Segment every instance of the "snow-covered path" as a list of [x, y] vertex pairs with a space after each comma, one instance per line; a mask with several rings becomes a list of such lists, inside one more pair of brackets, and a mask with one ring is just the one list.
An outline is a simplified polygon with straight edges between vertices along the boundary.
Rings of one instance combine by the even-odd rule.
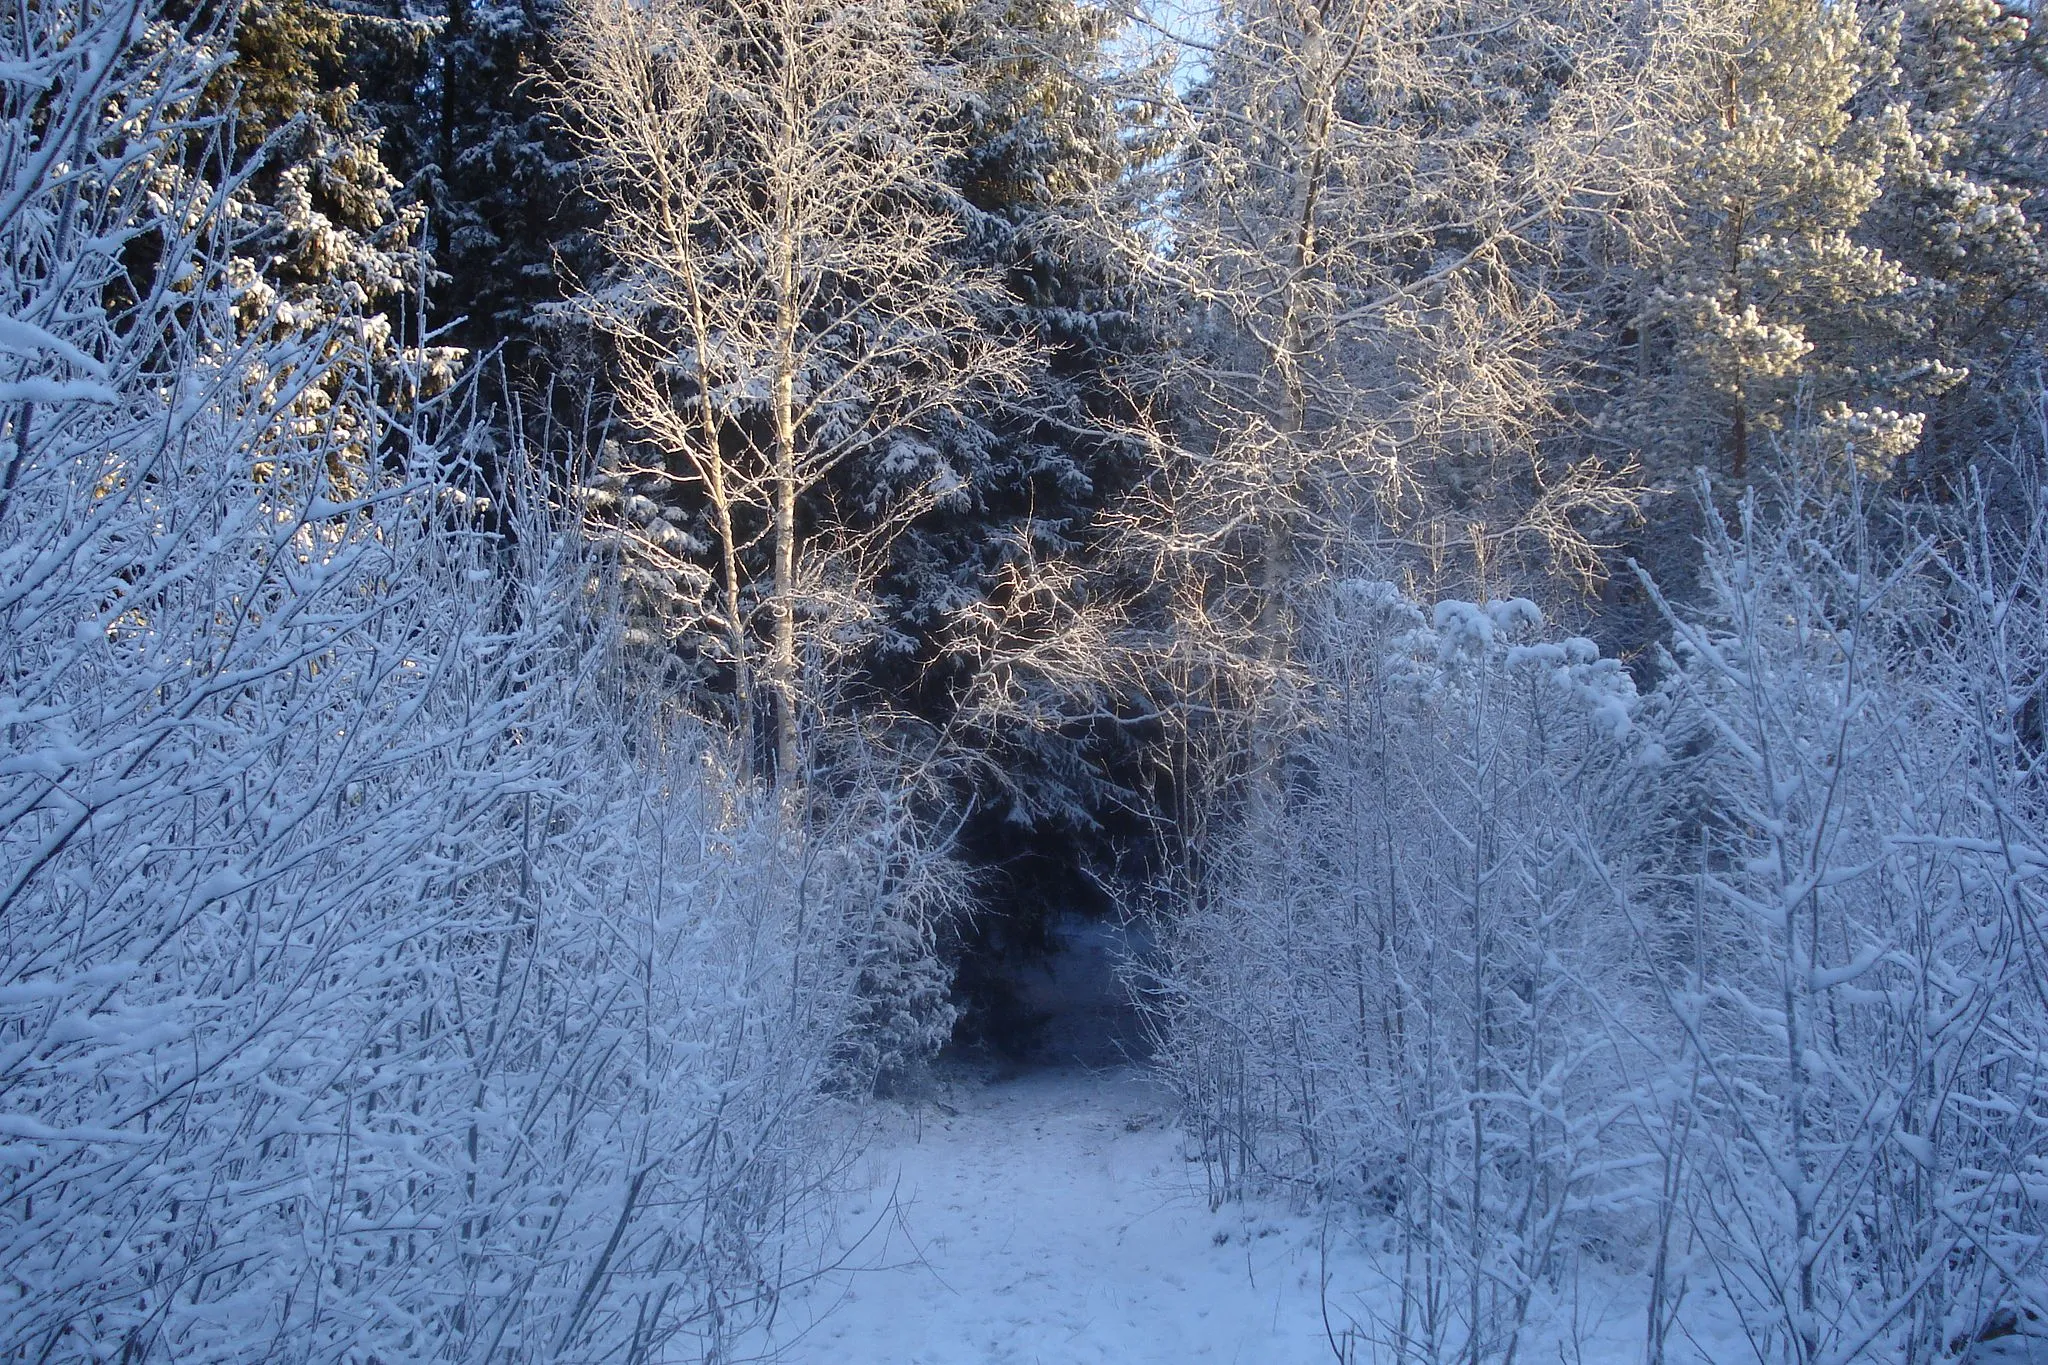
[[767, 1346], [784, 1348], [788, 1361], [835, 1365], [1077, 1365], [1207, 1361], [1278, 1365], [1332, 1362], [1318, 1294], [1317, 1228], [1308, 1220], [1207, 1207], [1201, 1165], [1186, 1160], [1163, 1095], [1135, 1073], [1095, 1073], [1044, 1072], [990, 1085], [960, 1079], [916, 1116], [897, 1110], [858, 1170], [857, 1191], [840, 1212], [846, 1262], [785, 1301]]
[[[1328, 1318], [1352, 1365], [1395, 1359], [1385, 1327], [1397, 1316], [1389, 1271], [1357, 1238], [1326, 1237], [1321, 1223], [1271, 1204], [1208, 1206], [1202, 1165], [1189, 1159], [1166, 1095], [1137, 1072], [1074, 1069], [988, 1082], [965, 1071], [952, 1073], [933, 1104], [872, 1106], [866, 1117], [878, 1127], [838, 1212], [837, 1263], [786, 1297], [771, 1329], [742, 1344], [739, 1359], [772, 1357], [799, 1365], [1180, 1365], [1184, 1362], [1240, 1362], [1244, 1365], [1336, 1365], [1320, 1285], [1328, 1283]], [[1642, 1360], [1643, 1295], [1640, 1281], [1588, 1265], [1571, 1267], [1524, 1340], [1521, 1359], [1570, 1365], [1635, 1365]], [[1671, 1365], [1716, 1365], [1753, 1357], [1709, 1288], [1700, 1288], [1687, 1327], [1670, 1342]], [[2048, 1355], [2013, 1354], [2003, 1345], [1971, 1359], [2048, 1365]]]

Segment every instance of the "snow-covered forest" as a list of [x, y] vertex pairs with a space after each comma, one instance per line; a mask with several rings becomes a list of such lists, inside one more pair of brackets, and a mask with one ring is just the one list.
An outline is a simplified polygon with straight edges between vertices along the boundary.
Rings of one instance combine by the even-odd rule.
[[[1236, 1303], [1273, 1326], [1236, 1359], [1430, 1365], [2048, 1362], [2048, 41], [2031, 0], [174, 0], [19, 0], [0, 25], [0, 1361], [719, 1363], [824, 1349], [851, 1225], [924, 1189], [957, 1217], [914, 1260], [952, 1267], [959, 1304], [1039, 1279], [1123, 1314], [937, 1353], [903, 1343], [931, 1302], [885, 1287], [850, 1316], [877, 1344], [803, 1359], [1183, 1361], [1202, 1351], [1165, 1318]], [[1016, 983], [1088, 923], [1112, 940], [1125, 1064], [960, 1101], [971, 1058], [1023, 1070], [1050, 1023]], [[1025, 1219], [1035, 1269], [973, 1244], [1002, 1209]], [[1162, 1231], [1153, 1194], [1177, 1180], [1198, 1213]]]

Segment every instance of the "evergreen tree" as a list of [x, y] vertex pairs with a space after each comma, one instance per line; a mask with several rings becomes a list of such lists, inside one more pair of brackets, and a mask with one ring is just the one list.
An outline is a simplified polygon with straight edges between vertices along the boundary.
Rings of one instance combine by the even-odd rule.
[[1678, 211], [1654, 263], [1633, 339], [1635, 378], [1605, 420], [1640, 452], [1653, 472], [1668, 477], [1706, 461], [1736, 485], [1750, 478], [1752, 459], [1766, 442], [1797, 432], [1819, 458], [1850, 461], [1880, 478], [1919, 440], [1925, 397], [1953, 379], [1941, 365], [1918, 359], [1927, 331], [1906, 270], [1859, 232], [1883, 190], [1901, 113], [1883, 97], [1897, 79], [1894, 53], [1855, 6], [1806, 0], [1760, 0], [1742, 11], [1743, 44], [1726, 55], [1718, 92], [1676, 136]]
[[[359, 50], [358, 62], [386, 90], [375, 112], [388, 131], [393, 163], [412, 201], [426, 210], [428, 239], [438, 274], [430, 299], [431, 317], [450, 328], [450, 338], [477, 354], [500, 347], [515, 374], [530, 385], [542, 385], [580, 351], [560, 334], [548, 306], [561, 302], [576, 280], [590, 280], [601, 267], [592, 239], [593, 215], [579, 183], [579, 156], [563, 119], [544, 89], [563, 9], [556, 0], [428, 0], [417, 6], [400, 0], [403, 21], [422, 38], [411, 44], [389, 42]], [[587, 367], [579, 363], [577, 383], [588, 383]]]
[[2048, 52], [2031, 13], [1989, 0], [1899, 0], [1883, 12], [1898, 36], [1900, 85], [1884, 96], [1898, 102], [1900, 119], [1887, 184], [1865, 223], [1868, 238], [1913, 274], [1912, 294], [1924, 320], [1927, 365], [1959, 381], [1933, 397], [1923, 446], [1907, 464], [1909, 473], [1937, 476], [2009, 445], [2018, 424], [2031, 420], [2044, 317], [2048, 319], [2048, 249], [2043, 224], [2048, 215], [2048, 87], [2041, 78]]
[[1036, 349], [1023, 394], [948, 416], [927, 435], [928, 463], [909, 471], [868, 463], [848, 473], [870, 487], [947, 471], [950, 492], [897, 539], [880, 590], [884, 626], [863, 664], [867, 706], [895, 710], [946, 745], [952, 798], [967, 811], [959, 831], [963, 852], [978, 869], [983, 913], [962, 926], [955, 991], [964, 1006], [963, 1038], [1028, 1048], [1034, 1020], [1011, 989], [1015, 963], [1054, 948], [1053, 921], [1063, 912], [1100, 913], [1110, 908], [1122, 856], [1145, 808], [1142, 729], [1108, 713], [1077, 718], [1070, 697], [1018, 665], [1074, 606], [1082, 579], [1100, 569], [1101, 513], [1126, 495], [1141, 463], [1128, 435], [1136, 400], [1127, 385], [1158, 338], [1143, 319], [1132, 282], [1076, 217], [1077, 207], [1114, 191], [1129, 165], [1126, 133], [1099, 77], [1106, 16], [1071, 0], [1012, 0], [952, 7], [934, 16], [938, 52], [961, 66], [967, 87], [958, 149], [945, 174], [963, 233], [955, 251], [968, 266], [993, 272], [1003, 288], [985, 302], [984, 325], [997, 334], [1027, 338]]
[[243, 261], [235, 275], [244, 297], [238, 311], [246, 321], [265, 316], [274, 300], [293, 326], [362, 315], [352, 329], [373, 358], [390, 369], [406, 334], [385, 313], [396, 313], [421, 277], [427, 261], [420, 242], [421, 209], [401, 202], [400, 185], [383, 162], [381, 129], [359, 108], [358, 87], [348, 79], [348, 15], [317, 0], [259, 0], [218, 13], [211, 2], [195, 6], [176, 0], [164, 12], [174, 22], [223, 25], [231, 34], [231, 57], [208, 88], [209, 101], [232, 116], [236, 154], [252, 166], [237, 192], [239, 217], [254, 230], [236, 244]]
[[[870, 682], [940, 729], [962, 721], [995, 656], [1022, 643], [1017, 584], [1043, 582], [1047, 564], [1080, 565], [1090, 556], [1094, 514], [1126, 490], [1138, 467], [1127, 436], [1132, 400], [1119, 383], [1149, 340], [1130, 283], [1070, 217], [1075, 205], [1115, 181], [1125, 167], [1116, 114], [1090, 73], [1100, 60], [1104, 18], [1068, 0], [1017, 0], [1006, 4], [974, 4], [939, 17], [937, 50], [961, 67], [967, 83], [958, 150], [945, 174], [963, 233], [954, 251], [971, 268], [991, 272], [1004, 286], [983, 304], [984, 326], [996, 334], [1026, 338], [1036, 349], [1024, 394], [947, 415], [928, 434], [924, 463], [867, 461], [848, 469], [850, 486], [907, 486], [945, 470], [949, 492], [897, 540], [882, 587], [885, 627], [869, 660]], [[977, 809], [1016, 836], [1035, 828], [1072, 835], [1094, 829], [1103, 810], [1129, 796], [1110, 769], [1128, 761], [1095, 750], [1108, 733], [1053, 723], [1017, 744], [1015, 728], [979, 736], [991, 749], [974, 784]]]

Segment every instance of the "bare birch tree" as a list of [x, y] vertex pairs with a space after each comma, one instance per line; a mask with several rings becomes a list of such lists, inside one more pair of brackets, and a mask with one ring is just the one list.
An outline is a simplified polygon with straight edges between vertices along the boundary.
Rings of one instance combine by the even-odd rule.
[[[567, 22], [558, 97], [586, 145], [615, 271], [577, 304], [614, 349], [619, 406], [641, 454], [623, 461], [623, 477], [671, 505], [688, 484], [703, 501], [714, 560], [711, 605], [686, 623], [729, 671], [744, 727], [767, 702], [777, 780], [798, 776], [803, 633], [837, 617], [821, 581], [829, 557], [857, 564], [860, 547], [805, 506], [839, 468], [858, 458], [915, 466], [922, 423], [1014, 378], [1024, 353], [984, 332], [974, 307], [995, 285], [950, 258], [960, 231], [940, 174], [954, 140], [945, 130], [962, 91], [956, 74], [927, 55], [914, 10], [902, 0], [586, 0]], [[686, 561], [699, 547], [668, 520], [640, 539], [656, 555]], [[901, 525], [909, 508], [862, 508], [867, 527]]]
[[1652, 7], [1595, 0], [1450, 6], [1435, 0], [1321, 4], [1260, 0], [1225, 7], [1196, 79], [1159, 96], [1177, 141], [1160, 218], [1171, 248], [1153, 255], [1164, 284], [1187, 301], [1181, 379], [1202, 435], [1244, 486], [1238, 495], [1258, 526], [1256, 623], [1269, 653], [1283, 622], [1282, 588], [1319, 543], [1363, 513], [1409, 537], [1432, 520], [1482, 558], [1484, 546], [1531, 536], [1573, 568], [1590, 568], [1590, 547], [1570, 517], [1627, 493], [1626, 470], [1546, 466], [1544, 446], [1567, 388], [1574, 330], [1584, 322], [1589, 262], [1630, 249], [1625, 236], [1657, 216], [1666, 198], [1662, 134], [1680, 110], [1696, 104], [1723, 16], [1710, 5]]
[[[1640, 473], [1628, 457], [1590, 454], [1576, 435], [1578, 395], [1618, 274], [1671, 217], [1672, 128], [1707, 101], [1733, 11], [1711, 0], [1656, 7], [1602, 0], [1494, 0], [1474, 7], [1431, 0], [1244, 0], [1191, 25], [1165, 5], [1133, 11], [1134, 32], [1159, 40], [1129, 88], [1158, 142], [1134, 192], [1150, 210], [1120, 236], [1176, 339], [1152, 378], [1175, 418], [1155, 433], [1155, 477], [1113, 516], [1120, 565], [1139, 582], [1131, 619], [1156, 629], [1120, 631], [1128, 671], [1175, 729], [1172, 789], [1196, 824], [1237, 811], [1283, 820], [1293, 736], [1320, 723], [1298, 618], [1347, 577], [1400, 578], [1423, 596], [1450, 589], [1484, 603], [1499, 582], [1549, 570], [1585, 584], [1602, 575], [1605, 533], [1635, 511]], [[1099, 219], [1114, 237], [1119, 203]]]

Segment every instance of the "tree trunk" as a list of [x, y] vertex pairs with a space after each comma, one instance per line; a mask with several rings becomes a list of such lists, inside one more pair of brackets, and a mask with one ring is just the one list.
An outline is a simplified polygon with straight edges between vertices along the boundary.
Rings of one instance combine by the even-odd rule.
[[742, 785], [751, 782], [755, 760], [754, 702], [745, 623], [741, 605], [741, 584], [730, 491], [727, 487], [723, 462], [713, 457], [707, 481], [720, 545], [721, 567], [721, 596], [733, 675], [734, 705]]
[[[1731, 475], [1737, 481], [1746, 480], [1749, 442], [1743, 360], [1738, 346], [1735, 362], [1734, 386], [1730, 409]], [[1743, 241], [1746, 233], [1747, 205], [1738, 202], [1729, 216], [1726, 241], [1726, 269], [1735, 312], [1739, 316], [1745, 303], [1745, 289], [1741, 274]], [[1738, 72], [1731, 62], [1725, 80], [1724, 124], [1731, 132], [1742, 122]]]
[[798, 769], [797, 726], [797, 668], [794, 615], [795, 595], [795, 506], [797, 482], [792, 375], [784, 365], [775, 378], [775, 437], [773, 489], [773, 560], [772, 637], [769, 670], [775, 705], [775, 762], [778, 785], [793, 783]]

